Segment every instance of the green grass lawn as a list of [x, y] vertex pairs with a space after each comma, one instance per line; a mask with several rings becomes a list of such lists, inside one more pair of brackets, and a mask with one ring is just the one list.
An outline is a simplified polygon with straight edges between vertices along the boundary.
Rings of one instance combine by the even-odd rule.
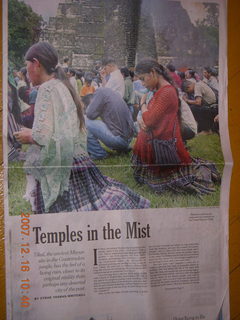
[[[211, 206], [218, 206], [220, 197], [220, 186], [216, 186], [216, 192], [199, 198], [193, 195], [178, 195], [167, 192], [161, 195], [156, 194], [146, 186], [137, 185], [134, 179], [130, 161], [131, 154], [117, 155], [117, 153], [112, 152], [112, 156], [103, 160], [95, 161], [96, 165], [99, 167], [103, 174], [113, 178], [127, 185], [138, 193], [147, 198], [151, 201], [151, 208], [184, 207]], [[9, 175], [9, 209], [10, 215], [18, 215], [22, 212], [31, 212], [30, 204], [23, 199], [23, 196], [25, 192], [26, 180], [22, 162], [13, 162], [9, 164], [8, 177]], [[200, 157], [215, 163], [220, 172], [222, 172], [224, 164], [223, 157], [221, 150], [220, 140], [218, 135], [214, 134], [212, 135], [200, 135], [189, 141], [188, 146], [190, 152], [193, 157]]]

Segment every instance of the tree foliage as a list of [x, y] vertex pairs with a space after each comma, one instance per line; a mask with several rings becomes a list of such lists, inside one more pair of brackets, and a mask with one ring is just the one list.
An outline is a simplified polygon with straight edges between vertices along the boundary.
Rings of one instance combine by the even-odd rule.
[[197, 26], [199, 33], [201, 36], [200, 42], [201, 40], [202, 45], [206, 46], [207, 50], [214, 56], [215, 56], [215, 62], [216, 64], [218, 59], [219, 41], [219, 6], [214, 3], [204, 3], [205, 8], [206, 12], [206, 17], [202, 21], [198, 21]]
[[8, 42], [9, 58], [12, 63], [18, 68], [22, 66], [24, 61], [23, 60], [25, 54], [27, 50], [32, 44], [37, 42], [39, 39], [41, 31], [41, 26], [43, 21], [42, 17], [35, 13], [30, 6], [26, 5], [23, 1], [13, 0], [9, 0], [8, 9]]

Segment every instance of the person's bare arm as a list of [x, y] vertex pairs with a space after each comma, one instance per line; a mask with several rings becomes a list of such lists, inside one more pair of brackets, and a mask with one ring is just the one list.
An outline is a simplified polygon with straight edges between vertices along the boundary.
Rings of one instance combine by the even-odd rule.
[[201, 106], [202, 104], [202, 98], [200, 97], [196, 97], [194, 100], [190, 99], [189, 99], [185, 96], [183, 96], [183, 98], [188, 104], [193, 105]]

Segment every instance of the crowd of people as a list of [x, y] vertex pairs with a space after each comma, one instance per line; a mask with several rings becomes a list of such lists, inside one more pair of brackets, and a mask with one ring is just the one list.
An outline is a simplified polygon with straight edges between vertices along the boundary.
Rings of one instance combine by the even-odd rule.
[[103, 175], [93, 161], [111, 156], [104, 146], [119, 153], [127, 153], [131, 158], [134, 179], [140, 184], [146, 184], [157, 194], [167, 191], [200, 195], [214, 192], [214, 184], [221, 178], [214, 164], [204, 160], [192, 158], [186, 146], [186, 141], [193, 138], [196, 134], [208, 134], [218, 131], [218, 81], [215, 69], [207, 67], [203, 70], [203, 80], [190, 68], [185, 73], [176, 71], [174, 66], [170, 64], [164, 67], [154, 60], [149, 58], [141, 60], [132, 71], [125, 67], [119, 68], [115, 60], [110, 58], [97, 62], [92, 71], [75, 70], [69, 66], [69, 58], [64, 59], [63, 64], [59, 64], [57, 52], [48, 42], [39, 42], [31, 47], [25, 55], [26, 67], [9, 76], [9, 115], [8, 119], [9, 125], [8, 139], [9, 145], [9, 159], [13, 160], [17, 156], [22, 144], [30, 145], [25, 155], [25, 169], [27, 180], [25, 199], [31, 202], [32, 210], [37, 213], [71, 211], [138, 209], [149, 208], [150, 201], [139, 195], [121, 183]]

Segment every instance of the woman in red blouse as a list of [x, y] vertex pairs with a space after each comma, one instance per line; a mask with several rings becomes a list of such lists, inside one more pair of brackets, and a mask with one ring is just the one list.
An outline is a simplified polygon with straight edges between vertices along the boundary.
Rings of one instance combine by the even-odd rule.
[[[139, 133], [134, 147], [132, 160], [134, 171], [134, 176], [138, 183], [144, 183], [148, 185], [157, 192], [162, 192], [168, 190], [179, 192], [201, 193], [199, 194], [213, 192], [213, 182], [219, 179], [219, 175], [214, 165], [207, 165], [203, 160], [197, 159], [192, 159], [185, 147], [181, 136], [180, 123], [179, 99], [177, 89], [172, 85], [172, 81], [162, 65], [151, 59], [143, 59], [136, 67], [135, 72], [142, 81], [144, 86], [155, 93], [147, 106], [145, 98], [141, 101], [142, 121], [140, 125], [141, 129]], [[168, 140], [176, 137], [176, 147], [178, 155], [181, 161], [180, 165], [162, 166], [154, 164], [154, 153], [151, 141], [152, 137], [163, 140]]]

